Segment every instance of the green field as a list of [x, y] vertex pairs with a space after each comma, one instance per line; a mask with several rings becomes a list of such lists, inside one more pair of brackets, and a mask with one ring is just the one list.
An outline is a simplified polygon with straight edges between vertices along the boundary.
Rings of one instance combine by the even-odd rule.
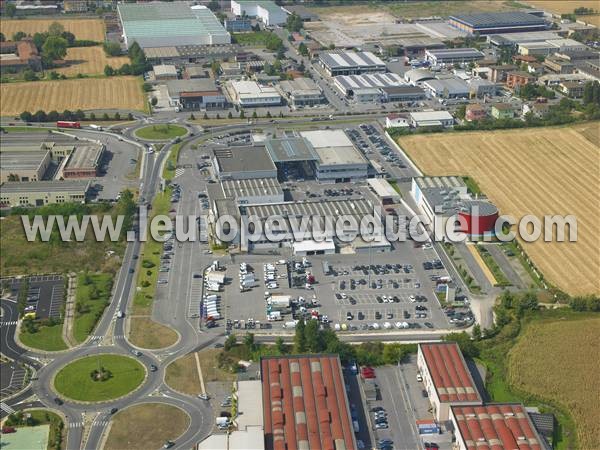
[[[136, 389], [143, 381], [145, 377], [145, 370], [142, 364], [130, 357], [111, 354], [104, 354], [100, 355], [84, 357], [69, 364], [61, 369], [56, 375], [54, 381], [54, 387], [58, 393], [67, 398], [79, 401], [94, 402], [105, 401], [121, 397]], [[93, 381], [92, 372], [100, 368], [110, 371], [111, 377], [105, 381]]]
[[139, 129], [135, 131], [136, 136], [142, 139], [149, 140], [167, 140], [183, 136], [187, 133], [187, 130], [183, 127], [175, 125], [168, 124], [164, 125], [152, 125], [145, 127]]
[[262, 47], [266, 47], [271, 50], [275, 50], [281, 43], [281, 39], [275, 34], [268, 31], [254, 31], [256, 32], [240, 33], [233, 33], [233, 40], [237, 43], [241, 45], [256, 46]]
[[89, 274], [85, 273], [78, 276], [77, 285], [75, 316], [73, 327], [73, 336], [78, 343], [85, 341], [89, 335], [94, 329], [104, 310], [109, 303], [113, 279], [112, 275], [108, 274]]
[[65, 350], [68, 348], [62, 337], [62, 331], [63, 327], [62, 323], [51, 326], [39, 326], [38, 331], [34, 333], [29, 333], [22, 327], [19, 337], [22, 343], [32, 348], [47, 351], [58, 351]]

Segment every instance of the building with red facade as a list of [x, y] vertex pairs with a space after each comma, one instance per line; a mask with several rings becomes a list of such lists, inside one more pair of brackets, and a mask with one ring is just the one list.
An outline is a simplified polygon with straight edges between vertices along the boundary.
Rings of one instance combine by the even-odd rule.
[[516, 72], [511, 72], [507, 74], [506, 79], [506, 84], [509, 88], [513, 89], [519, 86], [522, 86], [536, 81], [536, 77], [529, 73], [521, 71], [514, 71]]

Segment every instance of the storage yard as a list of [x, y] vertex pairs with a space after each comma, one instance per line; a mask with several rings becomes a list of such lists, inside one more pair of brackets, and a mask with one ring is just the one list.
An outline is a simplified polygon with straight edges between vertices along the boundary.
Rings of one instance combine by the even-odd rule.
[[67, 65], [54, 71], [69, 76], [74, 76], [78, 74], [103, 74], [105, 65], [109, 65], [116, 69], [120, 67], [124, 64], [129, 64], [130, 60], [127, 56], [117, 57], [107, 57], [101, 46], [93, 47], [76, 47], [68, 49], [65, 59]]
[[24, 111], [34, 112], [39, 110], [50, 111], [55, 110], [59, 111], [80, 109], [84, 110], [99, 109], [123, 109], [142, 110], [144, 106], [144, 100], [139, 79], [135, 77], [119, 77], [103, 79], [86, 79], [17, 83], [3, 83], [0, 87], [0, 95], [3, 99], [0, 111], [0, 116], [12, 116], [17, 115]]
[[531, 393], [544, 399], [557, 402], [568, 409], [577, 428], [578, 448], [592, 449], [600, 448], [600, 417], [596, 407], [597, 399], [588, 393], [600, 391], [600, 378], [596, 375], [600, 369], [600, 359], [592, 356], [600, 345], [600, 317], [577, 320], [543, 321], [529, 325], [509, 354], [509, 382], [517, 389]]
[[[578, 223], [578, 241], [571, 243], [547, 243], [540, 240], [534, 243], [524, 243], [525, 251], [549, 282], [571, 294], [600, 293], [600, 283], [597, 276], [600, 270], [600, 262], [597, 251], [597, 237], [600, 232], [600, 227], [596, 219], [600, 213], [598, 202], [593, 200], [600, 189], [600, 177], [597, 170], [597, 147], [581, 133], [593, 125], [582, 126], [535, 130], [482, 132], [406, 137], [400, 138], [399, 143], [423, 172], [429, 175], [467, 175], [473, 177], [486, 195], [495, 203], [503, 214], [511, 214], [518, 218], [530, 213], [540, 218], [547, 214], [576, 215]], [[489, 153], [481, 154], [486, 147]]]
[[75, 18], [63, 19], [56, 19], [34, 19], [12, 20], [1, 20], [0, 27], [5, 36], [9, 37], [19, 31], [32, 35], [38, 32], [46, 32], [49, 26], [54, 22], [60, 23], [66, 31], [73, 33], [78, 40], [92, 40], [100, 42], [104, 41], [105, 37], [105, 28], [102, 19], [79, 19]]

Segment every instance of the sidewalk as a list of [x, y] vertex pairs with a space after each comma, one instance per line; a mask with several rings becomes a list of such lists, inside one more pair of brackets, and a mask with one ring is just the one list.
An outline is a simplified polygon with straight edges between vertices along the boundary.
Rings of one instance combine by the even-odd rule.
[[62, 336], [65, 343], [70, 347], [74, 347], [78, 345], [73, 336], [73, 326], [75, 314], [76, 295], [77, 285], [77, 276], [73, 273], [69, 273], [68, 277], [67, 296], [65, 302], [65, 313]]

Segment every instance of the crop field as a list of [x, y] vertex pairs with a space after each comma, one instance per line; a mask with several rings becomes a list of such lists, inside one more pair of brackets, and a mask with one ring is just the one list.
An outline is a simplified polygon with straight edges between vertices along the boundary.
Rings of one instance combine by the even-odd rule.
[[65, 59], [68, 66], [55, 69], [56, 72], [69, 76], [74, 76], [78, 74], [103, 74], [104, 68], [107, 64], [114, 68], [118, 68], [125, 64], [130, 62], [128, 57], [124, 56], [118, 57], [107, 57], [101, 46], [96, 46], [92, 47], [76, 47], [68, 49]]
[[600, 346], [600, 317], [591, 317], [577, 320], [542, 321], [528, 325], [516, 344], [509, 353], [508, 378], [511, 385], [520, 390], [559, 404], [568, 410], [572, 417], [577, 431], [578, 449], [600, 449], [600, 413], [597, 407], [597, 395], [592, 394], [600, 392], [600, 358], [594, 356]]
[[60, 23], [66, 31], [73, 33], [78, 40], [92, 40], [100, 42], [104, 41], [105, 37], [105, 30], [103, 21], [99, 19], [78, 19], [71, 18], [67, 19], [4, 19], [0, 21], [0, 27], [8, 40], [14, 34], [19, 31], [32, 35], [38, 32], [43, 32], [47, 31], [49, 26], [54, 22]]
[[[598, 13], [600, 13], [600, 3], [596, 0], [527, 0], [526, 3], [536, 8], [539, 8], [555, 14], [572, 14], [576, 8], [581, 7], [594, 9]], [[600, 14], [593, 15], [578, 15], [577, 19], [596, 26], [600, 28]]]
[[502, 214], [512, 215], [517, 221], [524, 216], [530, 214], [543, 221], [545, 215], [574, 215], [577, 220], [577, 242], [544, 242], [543, 237], [532, 243], [522, 242], [525, 251], [547, 280], [570, 294], [600, 293], [600, 256], [598, 252], [600, 229], [600, 205], [597, 200], [597, 194], [600, 190], [600, 173], [598, 169], [598, 147], [587, 137], [599, 123], [595, 123], [565, 127], [485, 132], [451, 133], [400, 137], [399, 144], [426, 175], [466, 175], [473, 178]]
[[144, 97], [140, 85], [139, 79], [135, 77], [112, 77], [114, 78], [91, 79], [79, 79], [56, 81], [47, 81], [20, 83], [3, 83], [0, 87], [0, 96], [2, 100], [0, 110], [0, 116], [12, 116], [17, 115], [24, 111], [34, 112], [38, 110], [50, 111], [54, 110], [61, 111], [67, 109], [71, 110], [112, 109], [123, 109], [142, 110], [144, 106]]

